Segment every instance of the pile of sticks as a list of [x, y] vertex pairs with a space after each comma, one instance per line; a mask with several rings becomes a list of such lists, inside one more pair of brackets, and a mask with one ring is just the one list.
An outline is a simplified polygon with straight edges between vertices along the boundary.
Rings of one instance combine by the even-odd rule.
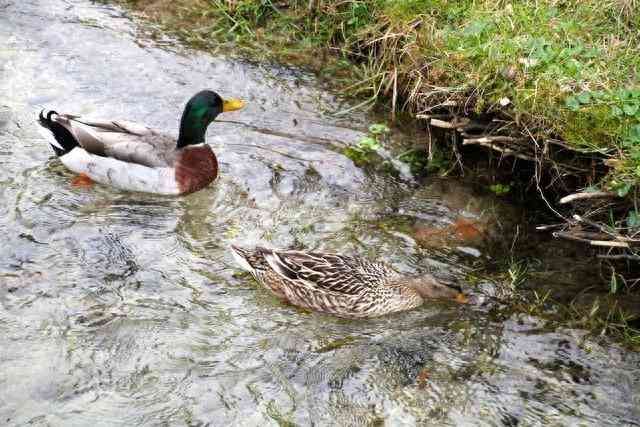
[[[615, 204], [616, 194], [608, 191], [582, 191], [566, 195], [553, 204], [549, 203], [537, 182], [540, 195], [550, 209], [563, 220], [560, 224], [538, 226], [537, 231], [552, 231], [553, 237], [584, 243], [594, 247], [607, 249], [606, 253], [597, 254], [598, 258], [640, 261], [640, 236], [624, 234], [620, 229], [589, 219], [604, 211], [603, 206], [609, 204]], [[554, 139], [536, 140], [530, 132], [514, 132], [512, 127], [504, 126], [504, 122], [493, 119], [489, 122], [482, 123], [467, 117], [459, 117], [448, 111], [446, 107], [455, 109], [456, 105], [440, 105], [446, 109], [444, 113], [428, 113], [415, 115], [419, 119], [426, 120], [431, 127], [453, 131], [462, 138], [461, 145], [466, 146], [474, 145], [486, 148], [498, 153], [503, 157], [512, 157], [537, 164], [536, 170], [542, 170], [542, 165], [546, 162], [553, 162], [554, 170], [561, 170], [567, 173], [582, 173], [587, 172], [578, 166], [558, 162], [549, 155], [552, 145], [561, 149], [574, 151], [562, 141]], [[567, 205], [573, 205], [571, 210], [575, 212], [580, 205], [590, 209], [590, 213], [581, 215], [575, 214], [568, 216], [560, 212]], [[594, 204], [600, 204], [597, 213], [593, 208]]]

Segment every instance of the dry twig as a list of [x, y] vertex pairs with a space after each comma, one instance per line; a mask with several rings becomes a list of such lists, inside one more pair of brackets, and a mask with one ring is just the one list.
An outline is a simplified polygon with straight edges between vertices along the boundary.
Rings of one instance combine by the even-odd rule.
[[464, 139], [461, 145], [478, 145], [493, 149], [494, 150], [499, 152], [505, 156], [510, 156], [518, 158], [529, 161], [534, 161], [535, 163], [536, 159], [530, 156], [514, 150], [513, 149], [500, 147], [491, 141], [501, 141], [509, 137], [480, 137], [482, 138]]
[[454, 129], [456, 128], [456, 124], [452, 122], [447, 121], [433, 118], [431, 118], [429, 124], [432, 126], [445, 129]]
[[608, 247], [630, 248], [629, 243], [621, 241], [611, 240], [593, 240], [586, 238], [577, 236], [573, 234], [565, 232], [555, 232], [551, 234], [557, 238], [561, 238], [574, 241], [586, 243], [590, 244], [591, 246]]
[[560, 199], [559, 204], [565, 204], [573, 202], [577, 200], [593, 199], [600, 198], [612, 198], [616, 197], [616, 194], [611, 192], [597, 191], [595, 192], [584, 192], [574, 193], [566, 196]]
[[584, 223], [598, 229], [603, 233], [611, 237], [618, 241], [632, 243], [640, 243], [640, 240], [627, 237], [621, 235], [616, 231], [601, 224], [587, 219], [580, 216], [576, 214], [577, 215], [573, 215], [573, 219], [579, 222]]
[[636, 261], [640, 261], [640, 256], [632, 254], [599, 254], [598, 253], [597, 258], [604, 259], [617, 260], [624, 259]]

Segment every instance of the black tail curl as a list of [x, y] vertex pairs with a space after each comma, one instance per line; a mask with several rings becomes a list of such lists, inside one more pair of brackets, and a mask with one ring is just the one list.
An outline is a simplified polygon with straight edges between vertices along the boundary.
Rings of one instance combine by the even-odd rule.
[[52, 116], [55, 115], [60, 116], [57, 112], [52, 110], [47, 113], [45, 117], [44, 110], [42, 110], [39, 115], [39, 124], [50, 131], [60, 146], [50, 144], [57, 156], [60, 157], [68, 153], [76, 147], [80, 146], [70, 131], [61, 124], [54, 120], [52, 120]]

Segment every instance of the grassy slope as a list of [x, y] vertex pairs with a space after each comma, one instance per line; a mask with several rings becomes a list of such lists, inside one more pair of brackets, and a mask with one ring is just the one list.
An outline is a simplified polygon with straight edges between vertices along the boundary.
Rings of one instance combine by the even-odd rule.
[[[128, 0], [130, 4], [171, 27], [179, 23], [181, 35], [192, 43], [214, 45], [227, 41], [259, 54], [312, 65], [347, 86], [349, 92], [390, 103], [395, 108], [417, 112], [446, 101], [458, 100], [467, 112], [501, 111], [522, 129], [526, 128], [538, 138], [559, 137], [577, 150], [596, 151], [613, 158], [614, 169], [600, 185], [625, 193], [640, 181], [640, 0], [495, 1], [477, 0], [256, 1], [252, 0]], [[504, 109], [498, 102], [507, 98], [512, 102]]]

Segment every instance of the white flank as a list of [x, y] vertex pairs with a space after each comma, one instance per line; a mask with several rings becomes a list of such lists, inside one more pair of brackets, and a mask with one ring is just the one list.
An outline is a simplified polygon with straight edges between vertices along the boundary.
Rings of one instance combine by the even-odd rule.
[[83, 173], [90, 177], [93, 181], [125, 190], [145, 192], [168, 195], [174, 195], [181, 194], [175, 178], [175, 171], [171, 168], [152, 168], [142, 165], [124, 162], [116, 159], [89, 154], [86, 150], [77, 147], [59, 158], [67, 168], [76, 173]]
[[239, 265], [242, 269], [251, 273], [255, 273], [253, 268], [247, 261], [241, 253], [237, 252], [235, 248], [232, 245], [231, 250], [231, 252], [235, 260]]

